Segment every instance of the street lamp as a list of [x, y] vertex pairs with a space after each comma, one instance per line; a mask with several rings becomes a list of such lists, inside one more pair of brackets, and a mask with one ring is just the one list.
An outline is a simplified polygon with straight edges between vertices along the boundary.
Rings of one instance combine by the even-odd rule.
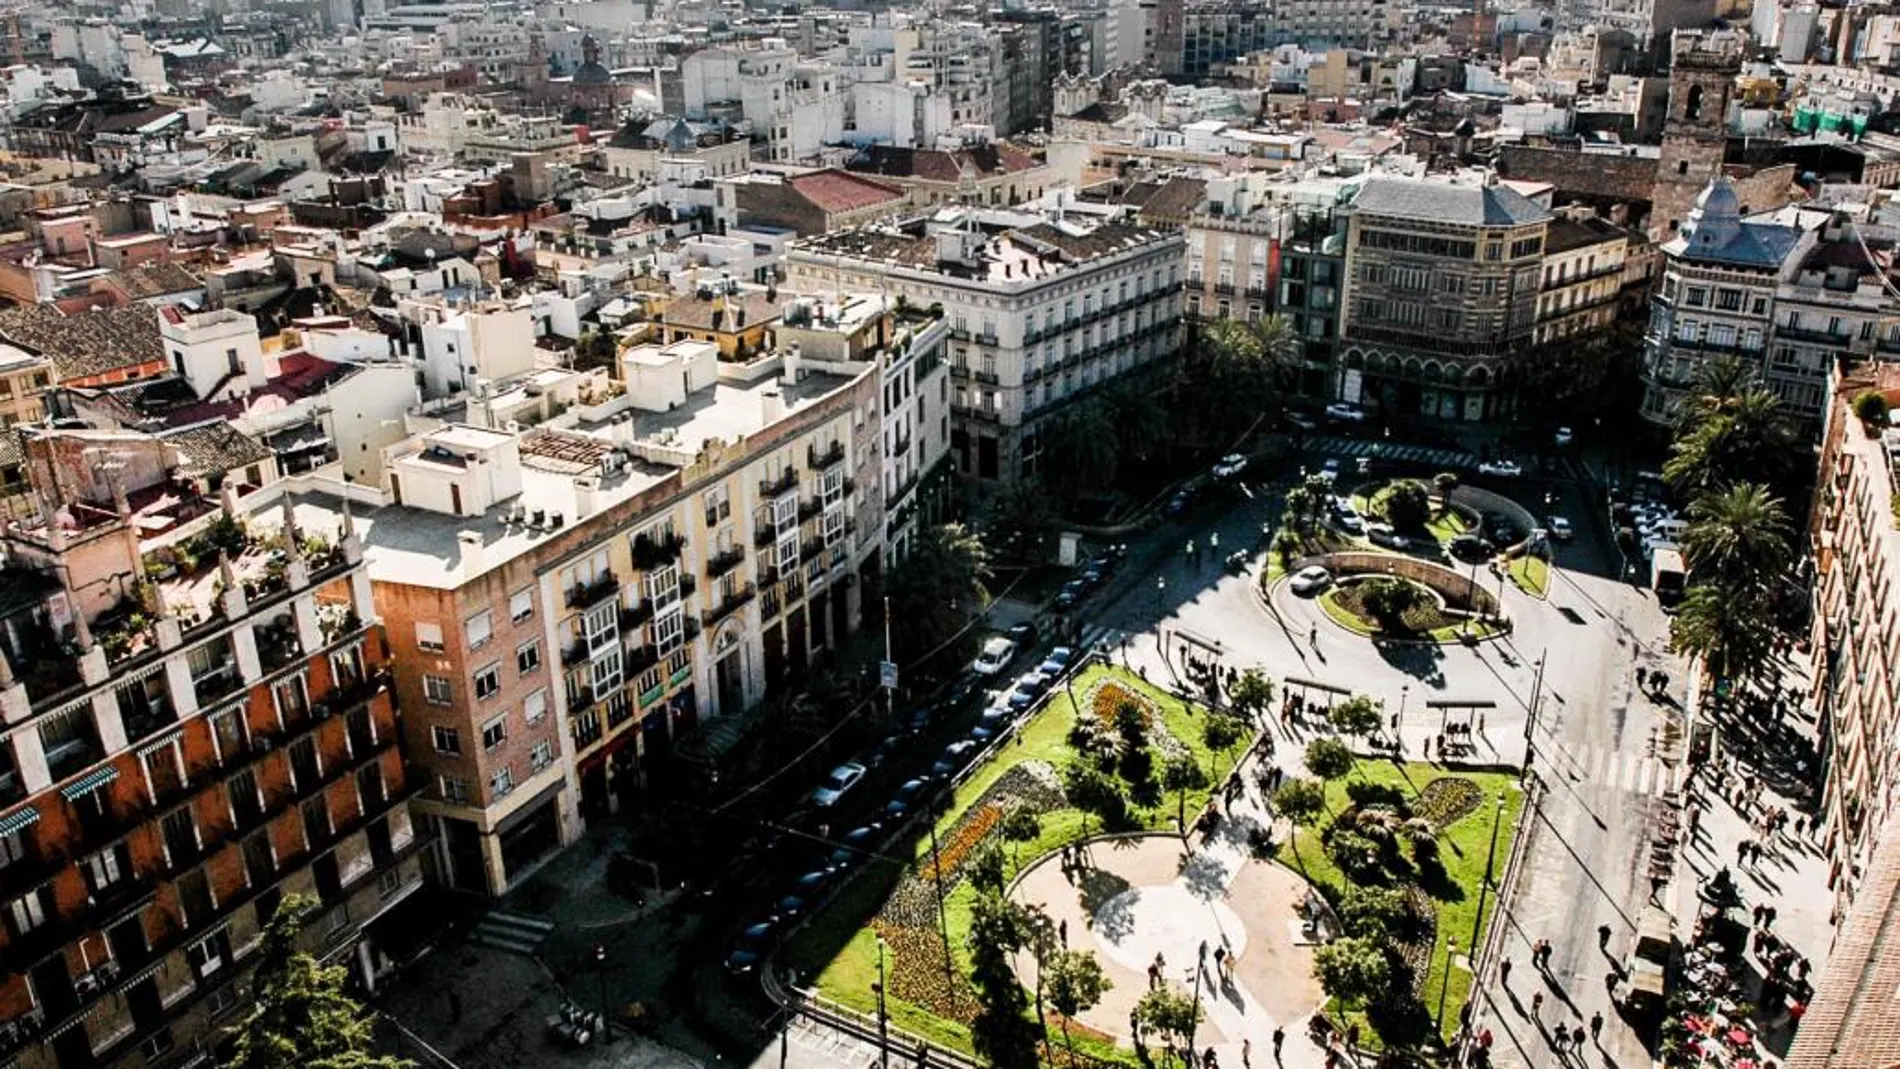
[[1447, 939], [1445, 963], [1444, 971], [1441, 980], [1441, 995], [1436, 1018], [1436, 1028], [1442, 1041], [1443, 1024], [1450, 976], [1456, 949], [1456, 939]]
[[1162, 611], [1163, 601], [1165, 594], [1166, 585], [1164, 576], [1156, 576], [1156, 612], [1158, 617]]
[[872, 986], [877, 1000], [880, 1058], [880, 1065], [886, 1069], [889, 1065], [889, 1049], [887, 1035], [887, 1019], [885, 985], [885, 965], [886, 943], [881, 937], [876, 937], [876, 944], [878, 955], [878, 979]]
[[592, 951], [597, 975], [597, 992], [602, 1020], [602, 1041], [604, 1046], [612, 1044], [612, 1026], [605, 986], [606, 952], [604, 945], [596, 944]]
[[1502, 814], [1505, 808], [1506, 798], [1503, 791], [1498, 791], [1496, 798], [1493, 826], [1491, 833], [1486, 872], [1480, 891], [1480, 900], [1474, 922], [1471, 945], [1477, 947], [1488, 891], [1494, 874], [1495, 854]]
[[1398, 710], [1394, 715], [1392, 721], [1392, 728], [1395, 740], [1402, 723], [1402, 718], [1409, 696], [1409, 683], [1401, 685], [1401, 702]]

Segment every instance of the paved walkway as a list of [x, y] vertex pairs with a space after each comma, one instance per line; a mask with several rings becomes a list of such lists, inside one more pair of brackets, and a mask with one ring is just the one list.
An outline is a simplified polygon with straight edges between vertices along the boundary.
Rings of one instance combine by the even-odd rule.
[[[1323, 1065], [1325, 1053], [1306, 1038], [1306, 1022], [1324, 1000], [1311, 971], [1312, 948], [1298, 943], [1299, 909], [1309, 885], [1284, 867], [1252, 856], [1251, 833], [1274, 819], [1252, 780], [1262, 766], [1253, 758], [1242, 772], [1243, 789], [1214, 835], [1183, 841], [1167, 834], [1097, 841], [1088, 848], [1081, 869], [1066, 871], [1059, 855], [1045, 858], [1026, 873], [1014, 889], [1017, 900], [1041, 905], [1068, 932], [1069, 946], [1093, 949], [1115, 986], [1096, 1007], [1080, 1015], [1079, 1024], [1130, 1046], [1129, 1012], [1148, 988], [1148, 966], [1160, 956], [1165, 981], [1189, 992], [1199, 991], [1206, 1016], [1195, 1041], [1196, 1051], [1213, 1047], [1222, 1066], [1242, 1067], [1243, 1042], [1252, 1042], [1251, 1065], [1273, 1065], [1272, 1038], [1276, 1026], [1286, 1030], [1280, 1065], [1301, 1069]], [[1034, 962], [1025, 955], [1017, 965], [1027, 984], [1034, 986]], [[1215, 949], [1226, 949], [1230, 966], [1223, 977], [1215, 967]]]

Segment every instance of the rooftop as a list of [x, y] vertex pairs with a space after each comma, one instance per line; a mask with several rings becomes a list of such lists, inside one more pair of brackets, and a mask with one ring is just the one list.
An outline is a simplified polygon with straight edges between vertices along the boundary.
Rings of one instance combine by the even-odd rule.
[[49, 305], [22, 305], [0, 311], [0, 338], [52, 360], [60, 380], [72, 380], [165, 360], [156, 313], [144, 305], [93, 309], [68, 315]]
[[1478, 185], [1375, 175], [1364, 183], [1352, 205], [1354, 213], [1473, 226], [1507, 227], [1533, 224], [1550, 219], [1550, 213], [1513, 189], [1500, 185]]

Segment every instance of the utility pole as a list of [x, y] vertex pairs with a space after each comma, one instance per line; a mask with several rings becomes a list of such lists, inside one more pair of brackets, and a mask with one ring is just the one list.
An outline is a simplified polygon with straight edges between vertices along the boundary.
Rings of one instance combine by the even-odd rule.
[[944, 954], [944, 965], [948, 992], [953, 1012], [955, 1000], [955, 977], [945, 909], [945, 896], [941, 869], [939, 845], [933, 813], [925, 813], [930, 822], [931, 858], [940, 930]]
[[1534, 730], [1541, 702], [1541, 686], [1547, 655], [1547, 647], [1540, 655], [1536, 665], [1536, 671], [1534, 676], [1533, 689], [1528, 708], [1524, 736], [1526, 747], [1524, 765], [1525, 773], [1529, 772], [1534, 751]]

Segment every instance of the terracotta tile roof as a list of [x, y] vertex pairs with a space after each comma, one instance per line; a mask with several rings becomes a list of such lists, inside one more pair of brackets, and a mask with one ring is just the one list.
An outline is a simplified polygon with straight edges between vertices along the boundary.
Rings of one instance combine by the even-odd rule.
[[205, 283], [199, 276], [180, 263], [152, 261], [125, 270], [113, 272], [106, 280], [132, 300], [142, 300], [202, 289]]
[[[681, 298], [666, 309], [663, 318], [665, 325], [711, 331], [713, 311], [720, 306], [720, 299], [705, 300], [695, 297]], [[743, 311], [743, 322], [747, 327], [779, 319], [780, 313], [778, 305], [760, 293], [744, 293], [727, 298], [727, 307], [733, 311]], [[739, 329], [734, 315], [729, 312], [722, 323], [720, 330], [730, 332]]]
[[180, 461], [179, 474], [189, 477], [221, 475], [235, 469], [272, 459], [275, 453], [260, 441], [237, 430], [228, 423], [220, 420], [167, 432], [159, 436], [167, 443], [177, 448]]
[[45, 305], [24, 305], [0, 311], [0, 338], [52, 360], [59, 381], [69, 381], [164, 360], [164, 350], [154, 310], [143, 305], [93, 309], [68, 315]]
[[814, 205], [828, 213], [848, 212], [877, 205], [903, 201], [903, 190], [834, 168], [790, 178], [787, 183]]
[[852, 171], [895, 177], [912, 177], [933, 182], [954, 182], [959, 180], [968, 166], [979, 178], [1024, 171], [1038, 165], [1033, 155], [1007, 145], [988, 143], [952, 152], [881, 145], [872, 145], [866, 155], [847, 164]]

